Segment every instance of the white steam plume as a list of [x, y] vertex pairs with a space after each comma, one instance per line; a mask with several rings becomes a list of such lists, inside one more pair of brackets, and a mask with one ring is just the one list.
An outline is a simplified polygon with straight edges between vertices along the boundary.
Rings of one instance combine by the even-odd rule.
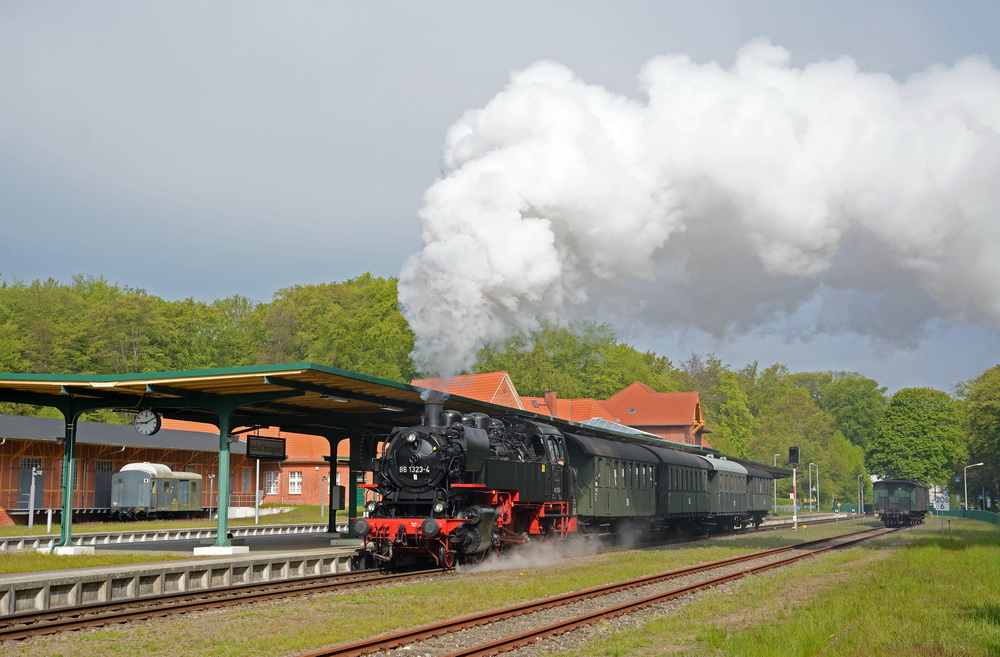
[[745, 45], [731, 69], [675, 55], [649, 60], [640, 74], [644, 103], [586, 84], [562, 65], [543, 61], [512, 75], [509, 85], [482, 109], [469, 111], [449, 130], [444, 148], [444, 177], [427, 190], [422, 211], [424, 249], [406, 260], [400, 275], [400, 303], [418, 339], [414, 356], [421, 371], [447, 376], [468, 368], [484, 344], [535, 329], [541, 321], [610, 309], [651, 326], [692, 326], [721, 337], [787, 318], [809, 302], [824, 299], [807, 331], [856, 332], [898, 344], [912, 343], [927, 323], [939, 316], [1000, 324], [1000, 72], [986, 60], [970, 58], [898, 81], [887, 75], [860, 71], [850, 57], [792, 68], [787, 51], [762, 39]]

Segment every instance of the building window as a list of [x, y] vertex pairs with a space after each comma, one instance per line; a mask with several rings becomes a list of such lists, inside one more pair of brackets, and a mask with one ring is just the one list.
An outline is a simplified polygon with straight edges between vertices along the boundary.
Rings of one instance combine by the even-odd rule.
[[[73, 484], [71, 490], [74, 491], [78, 489], [79, 476], [78, 475], [78, 459], [73, 459], [71, 464], [72, 472], [72, 480]], [[63, 483], [64, 469], [61, 460], [56, 463], [58, 463], [57, 470], [59, 474], [59, 488], [63, 489]]]
[[302, 494], [302, 471], [290, 471], [289, 473], [288, 490], [289, 494]]
[[279, 472], [275, 471], [265, 471], [265, 494], [270, 495], [274, 495], [278, 494], [278, 484]]
[[241, 469], [242, 477], [241, 491], [252, 491], [251, 476], [251, 469], [247, 467]]

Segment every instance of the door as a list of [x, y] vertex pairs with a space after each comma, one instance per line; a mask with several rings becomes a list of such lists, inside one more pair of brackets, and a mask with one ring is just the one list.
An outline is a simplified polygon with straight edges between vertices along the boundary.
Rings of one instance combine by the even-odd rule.
[[113, 468], [113, 463], [110, 461], [97, 461], [95, 475], [94, 504], [94, 508], [110, 508]]
[[44, 473], [41, 467], [42, 463], [42, 458], [21, 458], [19, 471], [18, 504], [18, 509], [32, 509], [31, 500], [32, 473], [37, 473], [34, 478], [34, 503], [33, 508], [39, 509], [43, 507]]

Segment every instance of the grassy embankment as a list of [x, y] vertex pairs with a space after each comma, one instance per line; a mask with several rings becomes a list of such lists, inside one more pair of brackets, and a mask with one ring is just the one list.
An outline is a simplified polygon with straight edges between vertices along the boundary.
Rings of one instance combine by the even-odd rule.
[[[133, 554], [103, 554], [63, 556], [31, 551], [0, 552], [0, 573], [36, 572], [50, 570], [122, 565], [193, 557], [142, 552]], [[73, 535], [95, 532], [131, 531], [149, 529], [179, 529], [205, 527], [215, 528], [216, 519], [201, 518], [199, 519], [147, 521], [122, 523], [81, 522], [73, 524]], [[324, 523], [329, 519], [321, 516], [319, 506], [298, 506], [287, 512], [260, 516], [260, 525]], [[31, 529], [25, 526], [0, 527], [0, 536], [44, 535], [47, 527], [36, 525]], [[254, 525], [254, 517], [230, 519], [229, 527]], [[346, 522], [346, 512], [338, 512], [338, 521]], [[55, 524], [52, 531], [58, 535], [59, 527]], [[120, 551], [128, 550], [128, 545], [122, 545]]]
[[[995, 654], [1000, 643], [1000, 618], [995, 571], [1000, 555], [1000, 533], [991, 525], [955, 519], [952, 533], [941, 534], [935, 521], [900, 534], [812, 560], [698, 596], [680, 610], [645, 623], [642, 627], [617, 631], [565, 655], [611, 656], [626, 655], [833, 655], [982, 656]], [[512, 568], [476, 574], [474, 578], [442, 577], [402, 586], [306, 600], [254, 605], [240, 610], [214, 612], [32, 641], [13, 646], [10, 654], [28, 657], [51, 655], [96, 657], [140, 653], [148, 657], [230, 655], [275, 657], [296, 654], [323, 646], [547, 595], [846, 531], [867, 521], [761, 534], [690, 546], [574, 558], [543, 566], [511, 563]]]

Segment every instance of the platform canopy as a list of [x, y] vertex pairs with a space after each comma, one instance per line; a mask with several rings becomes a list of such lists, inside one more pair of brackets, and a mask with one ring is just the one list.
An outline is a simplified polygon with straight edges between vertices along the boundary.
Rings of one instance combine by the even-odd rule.
[[[326, 436], [331, 442], [331, 450], [340, 439], [351, 439], [352, 462], [356, 454], [355, 439], [362, 433], [386, 432], [393, 427], [419, 424], [429, 391], [409, 385], [306, 362], [288, 364], [186, 371], [101, 375], [35, 374], [0, 373], [0, 401], [55, 407], [66, 417], [63, 481], [72, 481], [76, 421], [83, 412], [104, 408], [130, 413], [151, 408], [165, 418], [211, 423], [220, 428], [218, 547], [228, 547], [225, 491], [227, 487], [230, 436], [260, 427], [277, 427], [286, 432]], [[621, 441], [665, 445], [662, 440], [614, 428], [589, 426], [474, 400], [453, 394], [442, 396], [446, 408], [464, 413], [515, 413], [554, 425], [572, 433], [587, 433]], [[72, 494], [67, 489], [63, 497], [63, 538], [60, 546], [71, 546]], [[691, 445], [667, 443], [672, 448], [698, 453], [715, 451]], [[780, 477], [784, 474], [766, 464], [753, 464]]]

